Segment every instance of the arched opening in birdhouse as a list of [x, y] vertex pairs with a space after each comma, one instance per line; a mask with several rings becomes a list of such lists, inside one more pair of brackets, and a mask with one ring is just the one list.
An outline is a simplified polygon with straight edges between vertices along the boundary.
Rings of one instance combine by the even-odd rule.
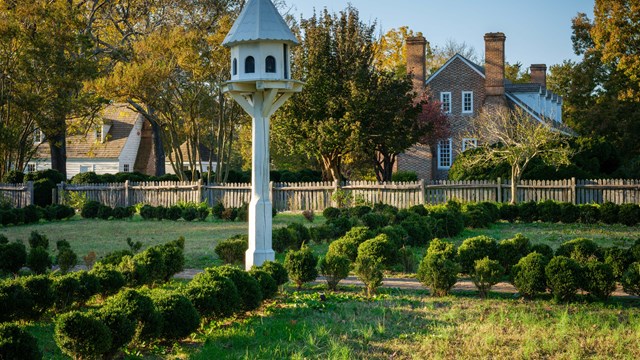
[[238, 59], [234, 58], [232, 64], [232, 73], [233, 75], [237, 75], [238, 71], [238, 67], [237, 60]]
[[255, 61], [254, 57], [250, 56], [248, 56], [245, 60], [245, 73], [255, 73]]
[[265, 71], [268, 73], [276, 73], [276, 61], [275, 57], [271, 56], [267, 56], [265, 62]]

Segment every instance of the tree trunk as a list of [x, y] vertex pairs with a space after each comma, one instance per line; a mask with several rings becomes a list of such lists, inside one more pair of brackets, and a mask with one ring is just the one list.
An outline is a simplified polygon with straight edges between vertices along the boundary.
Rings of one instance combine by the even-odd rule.
[[155, 157], [155, 176], [161, 176], [166, 174], [165, 162], [166, 160], [165, 155], [161, 132], [161, 127], [154, 121], [150, 121], [151, 125], [152, 125], [153, 141]]
[[341, 179], [339, 165], [339, 160], [336, 156], [326, 155], [322, 155], [323, 166], [325, 174], [331, 177], [331, 179], [324, 179], [327, 180], [340, 181]]
[[511, 199], [510, 204], [516, 204], [517, 202], [517, 187], [519, 183], [521, 175], [521, 171], [519, 169], [517, 165], [513, 165], [511, 171]]
[[51, 136], [47, 136], [49, 143], [51, 158], [51, 165], [52, 169], [56, 170], [63, 174], [66, 179], [67, 174], [66, 167], [66, 141], [65, 132], [63, 129], [62, 134]]

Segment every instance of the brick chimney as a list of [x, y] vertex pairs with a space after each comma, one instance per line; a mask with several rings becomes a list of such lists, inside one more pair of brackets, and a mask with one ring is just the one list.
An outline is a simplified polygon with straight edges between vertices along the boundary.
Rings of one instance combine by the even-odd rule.
[[486, 96], [504, 96], [505, 90], [504, 86], [505, 72], [505, 44], [506, 36], [500, 32], [495, 33], [488, 33], [484, 35], [485, 43], [485, 80]]
[[531, 83], [538, 84], [546, 88], [546, 72], [547, 68], [545, 64], [533, 64], [530, 66], [531, 82]]
[[408, 37], [406, 40], [406, 49], [407, 73], [411, 75], [413, 83], [413, 90], [420, 94], [424, 91], [426, 78], [426, 48], [427, 40], [422, 36], [415, 37]]

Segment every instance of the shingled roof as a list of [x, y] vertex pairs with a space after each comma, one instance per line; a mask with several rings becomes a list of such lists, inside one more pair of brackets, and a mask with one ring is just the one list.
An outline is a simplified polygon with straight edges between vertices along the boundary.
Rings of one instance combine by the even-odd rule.
[[[103, 123], [110, 124], [109, 132], [104, 134], [105, 140], [103, 143], [97, 142], [93, 131], [89, 131], [85, 134], [73, 135], [67, 136], [66, 150], [68, 159], [96, 158], [103, 159], [118, 159], [123, 149], [136, 121], [142, 116], [133, 110], [125, 103], [116, 103], [108, 106], [103, 110], [101, 116]], [[38, 148], [37, 157], [42, 159], [51, 157], [48, 143], [44, 142]]]
[[299, 43], [284, 20], [270, 0], [249, 0], [246, 4], [223, 42], [223, 46], [232, 46], [238, 43], [245, 42], [263, 41], [267, 40], [288, 42], [294, 44]]

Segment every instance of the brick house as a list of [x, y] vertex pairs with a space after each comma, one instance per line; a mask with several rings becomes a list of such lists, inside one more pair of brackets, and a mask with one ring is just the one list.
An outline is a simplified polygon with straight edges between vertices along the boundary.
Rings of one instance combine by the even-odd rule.
[[426, 78], [426, 39], [422, 37], [409, 38], [406, 43], [407, 69], [412, 75], [414, 89], [419, 95], [427, 91], [433, 99], [440, 101], [443, 111], [448, 114], [451, 127], [451, 138], [442, 139], [432, 146], [424, 144], [417, 144], [398, 157], [396, 171], [415, 171], [419, 178], [427, 180], [446, 179], [450, 168], [457, 154], [477, 146], [477, 140], [468, 135], [473, 118], [487, 105], [496, 106], [520, 107], [536, 121], [550, 121], [560, 126], [562, 122], [562, 98], [546, 89], [546, 65], [540, 64], [531, 65], [531, 84], [513, 84], [505, 78], [505, 53], [504, 48], [506, 37], [503, 33], [488, 33], [484, 35], [485, 43], [485, 66], [478, 65], [458, 54], [449, 59], [442, 67]]

